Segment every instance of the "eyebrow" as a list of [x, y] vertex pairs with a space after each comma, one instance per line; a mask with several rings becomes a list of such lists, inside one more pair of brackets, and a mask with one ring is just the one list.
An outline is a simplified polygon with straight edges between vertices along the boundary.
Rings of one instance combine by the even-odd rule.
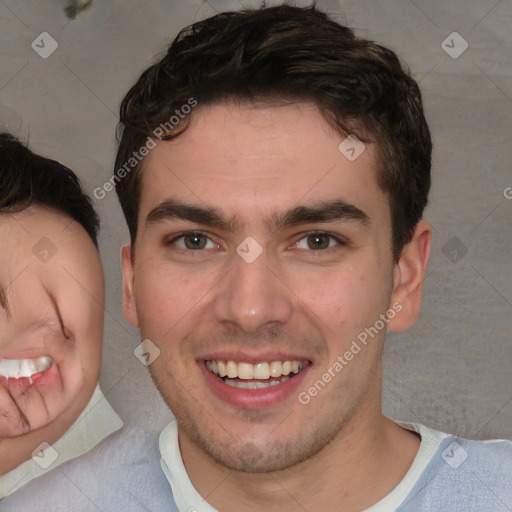
[[297, 206], [286, 212], [282, 215], [278, 214], [274, 215], [267, 224], [270, 229], [277, 230], [282, 229], [286, 227], [309, 223], [332, 222], [355, 222], [364, 227], [370, 227], [370, 219], [369, 215], [359, 208], [340, 199], [331, 201], [322, 202], [309, 206]]
[[146, 218], [145, 223], [147, 225], [155, 224], [167, 221], [178, 220], [186, 220], [197, 223], [219, 228], [228, 231], [233, 231], [238, 224], [235, 218], [228, 220], [214, 208], [204, 207], [178, 202], [170, 198], [158, 205], [150, 211]]
[[[369, 227], [371, 223], [369, 215], [357, 207], [341, 199], [331, 200], [308, 205], [297, 206], [283, 213], [275, 213], [268, 218], [264, 222], [270, 231], [274, 231], [301, 224], [327, 222], [355, 222], [364, 227]], [[239, 227], [239, 222], [237, 217], [226, 218], [218, 209], [179, 202], [169, 198], [153, 208], [146, 217], [145, 224], [147, 226], [173, 220], [185, 220], [229, 231], [233, 231]]]

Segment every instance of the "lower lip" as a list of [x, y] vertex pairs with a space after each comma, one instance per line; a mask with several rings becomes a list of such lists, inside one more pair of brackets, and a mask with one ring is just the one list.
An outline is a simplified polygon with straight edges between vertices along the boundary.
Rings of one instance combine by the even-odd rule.
[[295, 392], [303, 381], [311, 365], [311, 364], [306, 365], [302, 371], [284, 382], [264, 389], [243, 389], [230, 386], [221, 379], [206, 368], [205, 361], [198, 361], [198, 365], [204, 376], [209, 387], [217, 397], [226, 403], [232, 406], [243, 409], [263, 409], [278, 405]]
[[30, 392], [31, 388], [36, 388], [39, 392], [58, 383], [59, 375], [59, 371], [54, 361], [51, 366], [45, 371], [34, 374], [30, 377], [12, 378], [7, 378], [3, 376], [0, 376], [0, 383], [10, 391], [13, 396], [19, 396], [20, 394]]

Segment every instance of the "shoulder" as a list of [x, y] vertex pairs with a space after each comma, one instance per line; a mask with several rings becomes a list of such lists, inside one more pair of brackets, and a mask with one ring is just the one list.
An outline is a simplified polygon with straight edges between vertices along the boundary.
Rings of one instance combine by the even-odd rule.
[[509, 484], [512, 483], [512, 440], [499, 439], [484, 441], [476, 441], [453, 436], [449, 436], [443, 440], [437, 452], [438, 457], [444, 462], [444, 468], [448, 475], [456, 472], [468, 475], [473, 474], [475, 478], [490, 479], [495, 482], [507, 477]]
[[[67, 462], [46, 474], [33, 480], [2, 501], [1, 506], [2, 512], [25, 510], [49, 510], [56, 512], [111, 510], [140, 511], [176, 511], [170, 486], [161, 468], [158, 446], [158, 434], [138, 427], [125, 427], [104, 440], [93, 449], [82, 456]], [[43, 503], [45, 508], [40, 508]]]
[[512, 441], [507, 440], [476, 441], [448, 435], [440, 443], [434, 455], [407, 499], [398, 510], [402, 512], [428, 510], [449, 510], [455, 512], [495, 512], [512, 510]]

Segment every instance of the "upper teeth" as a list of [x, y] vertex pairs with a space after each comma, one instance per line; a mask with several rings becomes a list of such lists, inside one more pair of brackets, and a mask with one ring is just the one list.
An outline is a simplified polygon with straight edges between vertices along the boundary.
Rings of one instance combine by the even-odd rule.
[[33, 374], [46, 371], [51, 365], [53, 361], [51, 357], [47, 356], [42, 356], [34, 359], [0, 359], [0, 375], [1, 375], [7, 378], [12, 378], [31, 377]]
[[247, 380], [256, 379], [267, 379], [271, 377], [279, 377], [288, 375], [292, 373], [298, 374], [303, 368], [307, 361], [282, 361], [262, 362], [254, 364], [242, 362], [215, 360], [211, 361], [206, 362], [206, 368], [221, 377], [227, 377], [231, 379], [236, 378]]

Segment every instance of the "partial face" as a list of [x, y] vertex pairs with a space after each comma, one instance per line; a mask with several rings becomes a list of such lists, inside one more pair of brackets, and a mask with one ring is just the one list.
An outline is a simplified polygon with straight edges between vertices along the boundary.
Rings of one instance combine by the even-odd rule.
[[[391, 246], [391, 222], [387, 197], [377, 185], [375, 149], [370, 144], [356, 160], [350, 162], [337, 148], [344, 138], [332, 132], [315, 107], [305, 104], [277, 108], [256, 108], [219, 105], [197, 108], [188, 130], [174, 141], [159, 142], [145, 161], [134, 266], [124, 248], [125, 313], [130, 323], [140, 326], [142, 337], [150, 339], [162, 352], [150, 366], [152, 376], [177, 419], [182, 443], [188, 441], [227, 467], [245, 471], [267, 471], [287, 468], [314, 455], [336, 436], [353, 416], [380, 412], [380, 358], [385, 327], [378, 330], [351, 360], [339, 360], [353, 345], [353, 341], [391, 308], [394, 270]], [[307, 391], [330, 369], [334, 376], [316, 393]], [[337, 360], [343, 370], [333, 370]]]
[[65, 215], [37, 206], [16, 214], [0, 215], [0, 237], [2, 244], [0, 255], [0, 281], [2, 292], [0, 318], [0, 439], [12, 438], [46, 428], [48, 433], [65, 432], [86, 406], [96, 386], [100, 364], [103, 323], [104, 285], [101, 263], [96, 249], [84, 229]]

